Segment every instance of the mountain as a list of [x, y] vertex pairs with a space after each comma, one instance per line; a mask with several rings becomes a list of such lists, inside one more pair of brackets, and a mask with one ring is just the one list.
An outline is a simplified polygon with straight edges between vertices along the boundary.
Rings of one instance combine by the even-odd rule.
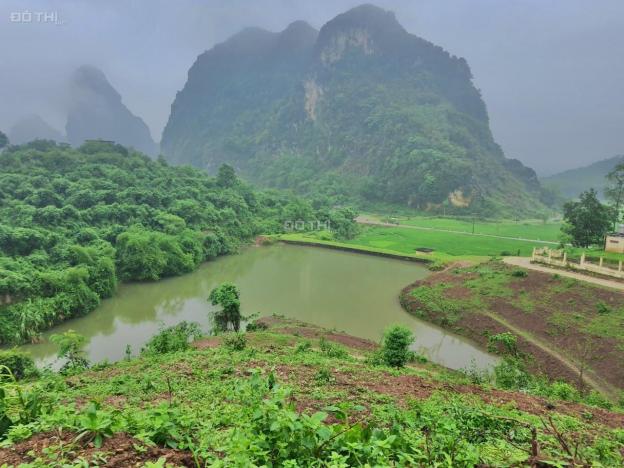
[[153, 156], [158, 155], [158, 147], [151, 136], [148, 128], [142, 119], [131, 113], [129, 109], [123, 104], [121, 96], [111, 85], [102, 71], [92, 66], [80, 66], [73, 75], [70, 86], [70, 103], [66, 127], [67, 138], [72, 145], [79, 146], [86, 140], [93, 139], [111, 140], [123, 145], [132, 147], [146, 154]]
[[34, 114], [25, 117], [15, 123], [9, 132], [9, 139], [12, 144], [23, 144], [38, 139], [53, 140], [59, 142], [67, 141], [65, 137], [62, 133], [51, 126], [39, 116]]
[[603, 190], [605, 186], [605, 177], [617, 164], [624, 163], [624, 155], [620, 155], [598, 161], [587, 166], [569, 170], [551, 176], [540, 178], [543, 185], [547, 187], [551, 187], [559, 191], [565, 198], [577, 198], [581, 192], [593, 188], [597, 190], [600, 197], [604, 197]]
[[167, 160], [176, 164], [191, 164], [213, 172], [224, 162], [236, 167], [243, 176], [261, 184], [334, 197], [336, 201], [352, 199], [391, 203], [434, 210], [445, 204], [450, 209], [526, 213], [542, 209], [541, 188], [534, 171], [515, 160], [507, 160], [491, 135], [486, 107], [472, 81], [471, 69], [463, 58], [454, 57], [438, 46], [407, 32], [390, 12], [371, 5], [362, 5], [332, 19], [318, 31], [300, 20], [278, 33], [250, 27], [199, 56], [189, 71], [186, 85], [176, 96], [160, 147]]

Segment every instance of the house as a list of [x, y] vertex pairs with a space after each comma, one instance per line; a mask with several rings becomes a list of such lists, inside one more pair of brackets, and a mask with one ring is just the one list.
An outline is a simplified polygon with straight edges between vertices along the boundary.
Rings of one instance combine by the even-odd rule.
[[605, 246], [604, 251], [609, 252], [624, 253], [624, 232], [613, 232], [615, 233], [610, 233], [606, 235], [605, 242]]

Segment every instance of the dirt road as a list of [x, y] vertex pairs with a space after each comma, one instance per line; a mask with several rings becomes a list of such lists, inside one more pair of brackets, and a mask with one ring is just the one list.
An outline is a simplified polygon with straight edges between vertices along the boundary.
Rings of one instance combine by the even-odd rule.
[[503, 257], [503, 262], [507, 264], [520, 267], [551, 274], [557, 274], [561, 276], [573, 278], [582, 281], [594, 284], [601, 286], [624, 291], [624, 283], [618, 281], [595, 277], [575, 272], [565, 270], [555, 269], [544, 266], [531, 263], [531, 259], [528, 257]]

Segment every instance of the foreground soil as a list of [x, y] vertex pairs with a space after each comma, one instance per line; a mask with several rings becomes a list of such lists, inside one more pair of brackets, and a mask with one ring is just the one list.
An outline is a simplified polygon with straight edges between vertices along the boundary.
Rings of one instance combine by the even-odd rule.
[[543, 373], [554, 379], [563, 379], [578, 385], [580, 369], [584, 367], [584, 381], [615, 397], [624, 385], [624, 293], [592, 285], [558, 275], [521, 269], [493, 261], [474, 267], [450, 268], [408, 286], [401, 292], [401, 302], [405, 309], [412, 313], [472, 339], [483, 346], [487, 345], [487, 335], [510, 331], [518, 336], [521, 350], [533, 356], [532, 370]]

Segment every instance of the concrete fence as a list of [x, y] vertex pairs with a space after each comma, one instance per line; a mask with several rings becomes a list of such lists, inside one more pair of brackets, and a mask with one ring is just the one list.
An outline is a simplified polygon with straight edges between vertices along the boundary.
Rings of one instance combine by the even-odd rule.
[[624, 278], [623, 264], [622, 260], [619, 261], [617, 269], [605, 265], [604, 258], [600, 256], [598, 264], [588, 261], [586, 257], [585, 253], [582, 254], [579, 263], [574, 262], [567, 260], [567, 253], [563, 251], [551, 249], [545, 247], [541, 248], [533, 248], [532, 262], [540, 263], [559, 267], [568, 268], [580, 271], [586, 271], [617, 278]]

